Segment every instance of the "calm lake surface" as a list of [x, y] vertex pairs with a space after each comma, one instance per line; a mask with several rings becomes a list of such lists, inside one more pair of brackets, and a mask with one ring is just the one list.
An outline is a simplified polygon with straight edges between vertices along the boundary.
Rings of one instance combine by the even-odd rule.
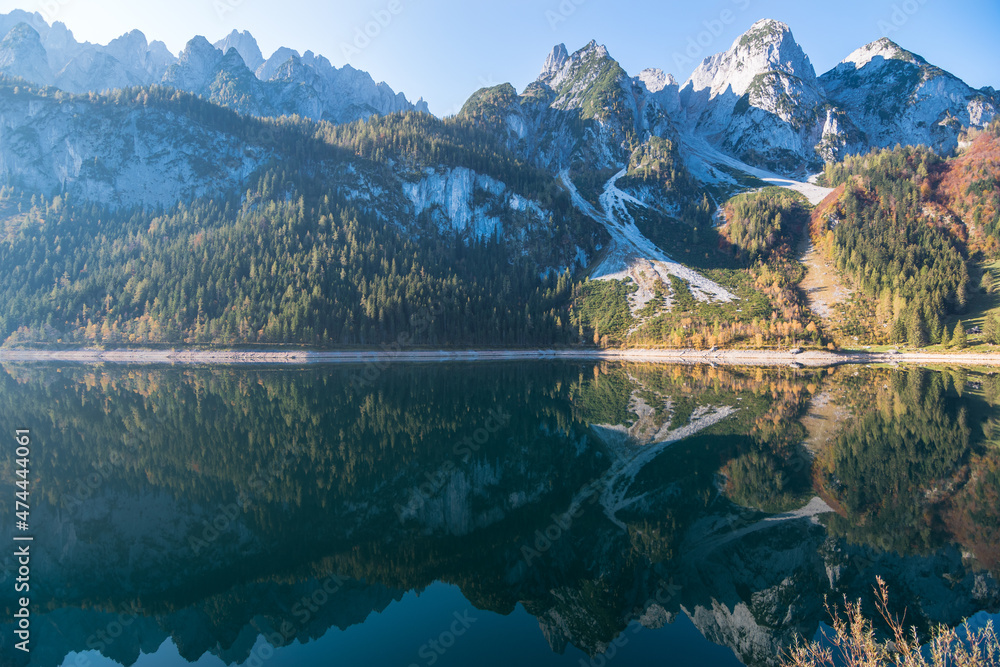
[[[894, 606], [922, 631], [938, 623], [984, 622], [1000, 605], [1000, 375], [971, 369], [933, 370], [851, 367], [810, 370], [565, 362], [234, 368], [8, 365], [0, 373], [0, 427], [5, 429], [0, 490], [2, 665], [420, 665], [769, 665], [798, 637], [815, 638], [829, 619], [823, 602], [870, 597], [876, 575], [888, 581]], [[14, 650], [16, 557], [14, 429], [30, 428], [31, 653]]]

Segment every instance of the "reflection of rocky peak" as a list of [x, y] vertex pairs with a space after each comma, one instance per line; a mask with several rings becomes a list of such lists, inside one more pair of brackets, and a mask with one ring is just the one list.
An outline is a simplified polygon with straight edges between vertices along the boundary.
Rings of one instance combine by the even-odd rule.
[[[110, 612], [141, 599], [147, 611], [106, 654], [129, 665], [140, 648], [170, 635], [187, 660], [211, 653], [228, 662], [245, 660], [258, 635], [279, 628], [292, 606], [331, 571], [349, 576], [324, 608], [281, 644], [320, 637], [331, 627], [347, 628], [409, 591], [442, 579], [455, 583], [477, 608], [508, 614], [520, 601], [556, 651], [573, 645], [593, 655], [603, 650], [634, 621], [656, 628], [685, 612], [706, 637], [731, 648], [749, 664], [769, 665], [796, 633], [809, 638], [824, 618], [823, 598], [868, 596], [875, 572], [881, 574], [916, 624], [948, 623], [1000, 605], [998, 582], [951, 546], [906, 557], [853, 545], [836, 534], [838, 515], [803, 512], [774, 515], [737, 508], [716, 492], [714, 480], [721, 465], [752, 447], [768, 447], [765, 421], [778, 442], [802, 434], [771, 408], [816, 377], [789, 371], [753, 374], [717, 369], [605, 368], [592, 375], [570, 364], [527, 382], [522, 374], [484, 379], [480, 368], [389, 368], [367, 389], [348, 389], [351, 369], [319, 369], [299, 375], [249, 370], [127, 371], [12, 367], [0, 376], [0, 421], [17, 413], [46, 431], [71, 433], [74, 446], [39, 460], [40, 499], [81, 495], [79, 505], [33, 508], [46, 530], [35, 566], [39, 607], [61, 609], [38, 617], [39, 639], [59, 648], [44, 654], [53, 666], [111, 620]], [[621, 468], [588, 433], [576, 402], [614, 423], [670, 397], [674, 410], [691, 410], [682, 424], [699, 423], [714, 405], [740, 404], [740, 418], [721, 422], [711, 436], [661, 449], [654, 458], [642, 459], [643, 447]], [[584, 489], [604, 480], [621, 503], [607, 505], [601, 485], [529, 564], [523, 548], [551, 529]], [[488, 436], [463, 462], [462, 429], [473, 435], [496, 405], [512, 406], [510, 425]], [[301, 450], [282, 452], [266, 435], [297, 418]], [[77, 492], [78, 482], [112, 451], [118, 456], [95, 491]], [[420, 372], [430, 389], [419, 397], [393, 389], [409, 385]], [[123, 452], [97, 436], [112, 430], [136, 449]], [[229, 520], [227, 505], [250, 491], [252, 501]], [[405, 519], [398, 512], [416, 489], [422, 499]], [[867, 409], [896, 413], [887, 401], [865, 401]], [[0, 517], [0, 539], [11, 539], [10, 518]], [[323, 447], [331, 434], [342, 434], [345, 447]], [[211, 540], [204, 551], [193, 553], [192, 536]], [[260, 470], [270, 471], [262, 488], [249, 483]], [[909, 401], [907, 418], [914, 423], [921, 401]], [[847, 387], [884, 385], [861, 376]], [[220, 534], [212, 539], [203, 532], [218, 520]]]
[[[249, 659], [259, 637], [263, 636], [277, 648], [299, 641], [303, 643], [321, 638], [332, 628], [343, 630], [362, 622], [374, 612], [378, 613], [403, 596], [404, 591], [333, 577], [324, 577], [291, 584], [259, 583], [242, 586], [184, 608], [166, 613], [142, 609], [142, 602], [130, 601], [121, 603], [112, 610], [66, 608], [38, 615], [33, 621], [32, 667], [57, 667], [71, 651], [97, 650], [103, 655], [129, 667], [144, 653], [154, 653], [168, 637], [185, 660], [193, 662], [213, 654], [227, 664], [243, 664]], [[326, 588], [333, 591], [315, 613], [310, 611], [308, 623], [301, 625], [301, 616], [292, 612], [302, 600]], [[107, 641], [107, 628], [116, 621], [124, 631], [112, 641]], [[295, 632], [287, 632], [290, 624]]]
[[636, 417], [630, 424], [608, 425], [593, 425], [592, 428], [604, 442], [614, 449], [619, 450], [630, 447], [641, 446], [657, 442], [665, 438], [670, 430], [673, 411], [670, 398], [662, 399], [661, 406], [649, 405], [639, 389], [634, 389], [629, 400], [629, 411]]

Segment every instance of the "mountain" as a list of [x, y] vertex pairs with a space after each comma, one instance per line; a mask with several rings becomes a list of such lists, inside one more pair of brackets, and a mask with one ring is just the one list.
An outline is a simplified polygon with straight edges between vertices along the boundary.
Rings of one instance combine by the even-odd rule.
[[685, 128], [745, 162], [785, 173], [801, 173], [818, 170], [824, 162], [836, 161], [847, 155], [899, 144], [925, 144], [947, 153], [955, 148], [962, 127], [984, 127], [995, 116], [1000, 105], [991, 91], [976, 91], [952, 75], [936, 68], [885, 38], [856, 50], [834, 69], [818, 77], [809, 60], [785, 23], [767, 19], [758, 21], [725, 52], [708, 57], [695, 70], [680, 91]]
[[12, 76], [19, 77], [43, 85], [49, 85], [53, 80], [53, 75], [48, 63], [48, 59], [37, 32], [26, 24], [20, 23], [7, 33], [0, 42], [0, 72]]
[[846, 112], [864, 135], [866, 147], [888, 147], [898, 143], [927, 145], [948, 153], [957, 146], [958, 137], [963, 128], [985, 126], [995, 117], [1000, 106], [996, 98], [986, 92], [975, 90], [953, 75], [930, 64], [885, 37], [855, 51], [833, 69], [819, 78], [830, 102]]
[[164, 207], [233, 188], [241, 184], [268, 159], [279, 154], [273, 147], [250, 141], [224, 129], [220, 124], [194, 118], [177, 108], [149, 103], [148, 96], [110, 103], [106, 98], [96, 103], [87, 98], [25, 90], [15, 94], [11, 86], [0, 86], [0, 113], [6, 132], [0, 159], [0, 177], [28, 191], [68, 195], [79, 200], [115, 207], [124, 206]]
[[555, 172], [565, 169], [615, 169], [629, 159], [632, 145], [644, 143], [651, 134], [674, 135], [668, 114], [671, 106], [668, 85], [649, 72], [645, 78], [657, 89], [650, 92], [642, 79], [630, 77], [610, 55], [605, 47], [592, 41], [571, 55], [563, 44], [556, 46], [547, 58], [540, 74], [519, 96], [510, 84], [477, 91], [466, 103], [459, 115], [462, 119], [483, 123], [506, 138], [508, 145], [539, 166]]
[[[66, 27], [19, 11], [0, 16], [0, 125], [0, 213], [45, 224], [4, 250], [30, 263], [33, 280], [10, 279], [7, 297], [20, 305], [0, 319], [0, 332], [11, 345], [46, 341], [367, 344], [385, 343], [404, 332], [406, 318], [433, 304], [432, 294], [460, 293], [484, 316], [460, 322], [457, 303], [446, 327], [424, 341], [692, 345], [829, 343], [824, 326], [797, 289], [796, 253], [809, 203], [818, 204], [831, 190], [783, 178], [880, 145], [920, 141], [943, 150], [957, 144], [963, 128], [986, 124], [995, 114], [995, 92], [971, 88], [887, 41], [860, 50], [819, 78], [786, 24], [761, 20], [724, 52], [707, 58], [683, 85], [657, 67], [630, 74], [595, 40], [572, 52], [560, 43], [545, 58], [537, 78], [519, 91], [508, 83], [475, 91], [455, 118], [437, 119], [361, 70], [334, 66], [321, 55], [281, 48], [265, 58], [250, 33], [234, 31], [214, 45], [199, 35], [176, 56], [135, 30], [103, 46], [77, 42]], [[151, 273], [178, 262], [218, 283], [231, 269], [211, 256], [189, 266], [182, 239], [146, 236], [164, 214], [196, 244], [227, 252], [260, 214], [262, 205], [292, 228], [301, 215], [310, 233], [292, 249], [275, 230], [252, 245], [243, 274], [202, 312], [180, 304], [192, 297], [186, 277]], [[947, 248], [948, 262], [914, 292], [926, 322], [937, 323], [964, 308], [976, 271], [970, 268], [960, 228], [945, 240], [922, 231], [920, 245]], [[352, 255], [333, 255], [325, 243], [340, 243], [344, 230], [318, 232], [323, 216], [355, 220], [371, 243], [406, 253], [412, 275], [397, 283], [389, 253], [386, 266], [362, 265]], [[103, 236], [70, 220], [112, 219], [112, 247], [133, 248], [137, 224], [150, 245], [141, 266], [124, 250], [99, 270], [80, 273]], [[322, 293], [324, 315], [306, 317], [307, 303], [278, 298], [260, 303], [253, 285], [265, 261], [283, 295], [289, 287]], [[104, 296], [144, 282], [177, 291], [177, 298], [100, 310]], [[73, 235], [73, 273], [57, 274], [36, 247], [61, 249], [65, 234]], [[907, 206], [938, 204], [895, 160], [892, 172], [914, 183]], [[855, 270], [890, 280], [890, 267], [851, 266]], [[809, 199], [762, 189], [770, 183], [795, 190]], [[320, 256], [334, 261], [329, 272], [300, 270], [321, 265]], [[900, 258], [916, 256], [902, 240], [894, 250]], [[190, 227], [185, 207], [203, 212]], [[371, 286], [384, 279], [393, 285], [373, 294]], [[973, 222], [989, 237], [998, 226]], [[52, 295], [53, 282], [73, 286]], [[967, 211], [993, 211], [967, 201]], [[727, 204], [734, 193], [757, 191]]]
[[703, 135], [711, 142], [746, 162], [783, 170], [799, 168], [803, 162], [815, 161], [815, 155], [810, 155], [822, 129], [819, 111], [823, 104], [813, 65], [796, 41], [787, 25], [773, 20], [762, 20], [754, 24], [750, 30], [735, 40], [728, 51], [706, 58], [691, 75], [680, 91], [685, 123], [692, 132]]
[[[341, 123], [383, 114], [412, 110], [427, 112], [427, 105], [422, 100], [412, 103], [384, 83], [377, 83], [366, 73], [347, 66], [337, 69], [321, 56], [307, 52], [302, 56], [290, 49], [280, 48], [265, 60], [251, 33], [234, 31], [213, 46], [203, 37], [192, 38], [178, 57], [174, 57], [161, 42], [148, 43], [142, 32], [133, 30], [104, 46], [77, 42], [65, 25], [57, 21], [50, 27], [41, 16], [19, 11], [0, 16], [0, 73], [19, 77], [38, 85], [53, 85], [70, 93], [101, 92], [129, 86], [167, 85], [200, 95], [242, 113], [254, 115], [292, 115]], [[232, 49], [235, 58], [226, 58]]]
[[256, 41], [251, 34], [247, 31], [240, 32], [235, 29], [223, 39], [215, 42], [213, 46], [221, 52], [227, 53], [231, 47], [238, 52], [248, 69], [255, 72], [265, 61]]
[[[630, 77], [602, 46], [593, 41], [571, 54], [561, 43], [547, 57], [538, 78], [519, 93], [496, 90], [475, 92], [462, 112], [465, 117], [483, 112], [482, 105], [487, 100], [498, 131], [510, 147], [552, 173], [578, 165], [604, 170], [627, 163], [634, 150], [653, 135], [675, 141], [679, 134], [698, 138], [748, 164], [791, 175], [818, 171], [824, 163], [874, 148], [922, 143], [946, 152], [955, 148], [962, 127], [984, 127], [997, 113], [1000, 103], [993, 88], [975, 89], [885, 38], [859, 48], [833, 69], [820, 76], [786, 24], [770, 19], [758, 20], [725, 51], [706, 58], [682, 85], [660, 69], [650, 68]], [[0, 72], [77, 94], [161, 83], [196, 94], [250, 116], [293, 115], [338, 123], [409, 110], [428, 111], [422, 99], [414, 102], [348, 65], [338, 69], [320, 55], [282, 47], [266, 58], [251, 33], [235, 31], [212, 44], [202, 37], [193, 38], [176, 58], [159, 42], [148, 43], [142, 33], [134, 30], [104, 46], [77, 42], [63, 23], [47, 24], [41, 16], [17, 10], [0, 16]]]

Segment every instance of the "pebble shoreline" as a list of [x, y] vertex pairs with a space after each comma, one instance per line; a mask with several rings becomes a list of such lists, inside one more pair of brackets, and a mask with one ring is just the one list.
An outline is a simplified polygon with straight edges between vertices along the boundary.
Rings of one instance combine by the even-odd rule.
[[322, 351], [283, 351], [111, 349], [41, 350], [0, 350], [0, 362], [55, 362], [137, 364], [286, 364], [290, 365], [348, 363], [537, 360], [553, 359], [762, 366], [785, 366], [822, 367], [847, 364], [898, 363], [948, 363], [968, 365], [1000, 365], [1000, 354], [967, 353], [941, 354], [915, 352], [893, 353], [869, 352], [834, 352], [811, 350], [802, 352], [757, 350], [632, 349], [600, 350], [490, 350]]

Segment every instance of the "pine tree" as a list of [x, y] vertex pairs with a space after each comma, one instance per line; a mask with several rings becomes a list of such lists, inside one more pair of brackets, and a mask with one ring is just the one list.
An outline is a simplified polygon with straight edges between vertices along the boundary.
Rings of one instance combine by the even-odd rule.
[[958, 349], [965, 349], [967, 346], [967, 335], [962, 321], [960, 320], [956, 323], [951, 342], [951, 346]]
[[942, 330], [940, 343], [942, 347], [950, 347], [952, 344], [952, 340], [949, 336], [947, 327], [943, 327]]
[[907, 342], [912, 347], [919, 348], [927, 345], [927, 333], [920, 307], [913, 307], [907, 324]]
[[991, 344], [1000, 344], [1000, 323], [995, 315], [986, 315], [983, 330], [984, 336], [987, 342]]
[[906, 327], [901, 316], [894, 320], [891, 330], [891, 342], [895, 344], [905, 342], [907, 335]]

